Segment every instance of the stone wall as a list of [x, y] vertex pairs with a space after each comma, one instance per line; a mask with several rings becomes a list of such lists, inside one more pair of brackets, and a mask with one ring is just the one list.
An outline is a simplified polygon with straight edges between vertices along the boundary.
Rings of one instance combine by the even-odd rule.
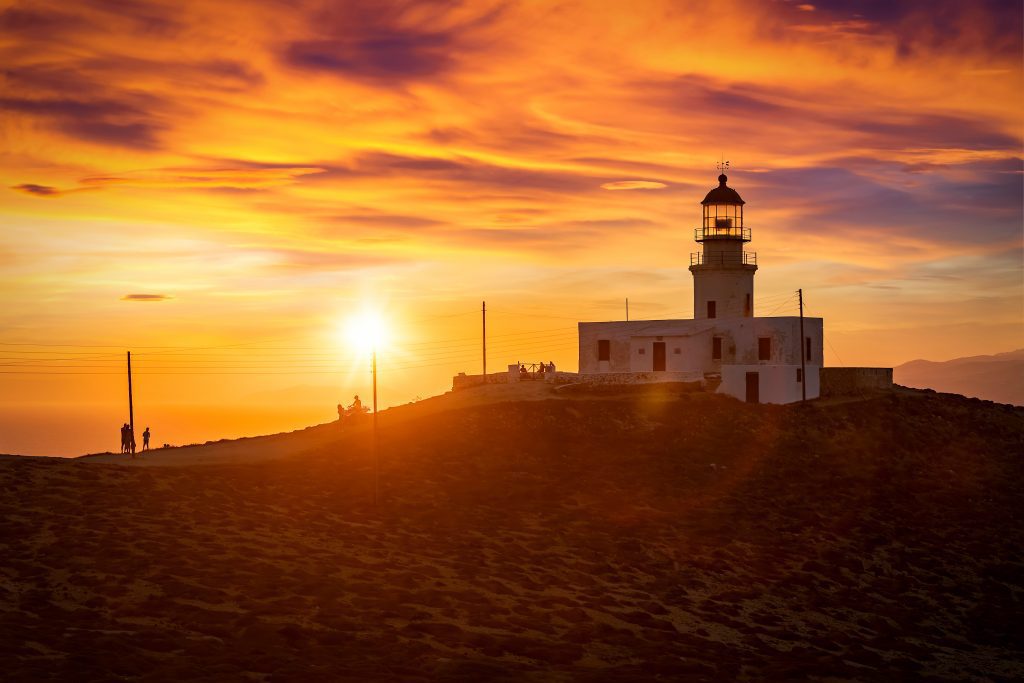
[[847, 367], [825, 367], [820, 369], [820, 388], [822, 397], [860, 393], [866, 391], [884, 389], [891, 389], [893, 385], [893, 368]]
[[655, 372], [627, 372], [578, 374], [576, 382], [590, 384], [638, 384], [672, 382], [703, 382], [703, 373], [695, 372]]
[[[468, 375], [464, 373], [460, 373], [453, 377], [453, 390], [465, 389], [474, 386], [479, 386], [485, 384], [483, 374]], [[509, 372], [500, 372], [498, 373], [488, 373], [486, 380], [486, 384], [507, 384], [509, 380]]]

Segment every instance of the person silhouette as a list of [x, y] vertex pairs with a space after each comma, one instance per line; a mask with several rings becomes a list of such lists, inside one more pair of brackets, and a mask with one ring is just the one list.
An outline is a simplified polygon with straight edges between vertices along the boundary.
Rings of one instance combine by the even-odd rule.
[[120, 429], [120, 436], [121, 448], [120, 452], [123, 454], [127, 452], [127, 445], [128, 441], [127, 436], [127, 432], [128, 426], [125, 422]]
[[143, 433], [143, 446], [142, 450], [144, 451], [149, 449], [150, 438], [151, 434], [148, 425]]
[[354, 395], [354, 400], [351, 406], [352, 413], [357, 414], [361, 413], [363, 409], [362, 403], [358, 395]]

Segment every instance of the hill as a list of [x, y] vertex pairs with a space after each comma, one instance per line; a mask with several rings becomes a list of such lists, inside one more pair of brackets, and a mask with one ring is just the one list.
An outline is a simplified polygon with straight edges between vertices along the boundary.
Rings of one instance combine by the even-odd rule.
[[937, 391], [952, 393], [1015, 405], [1024, 405], [1024, 349], [999, 354], [965, 357], [942, 362], [915, 360], [894, 368], [894, 381], [901, 385], [914, 388], [930, 388]]
[[1024, 645], [1017, 629], [1024, 586], [1021, 447], [1024, 409], [906, 389], [854, 401], [787, 406], [748, 405], [721, 396], [658, 389], [564, 395], [541, 388], [530, 399], [494, 392], [483, 400], [450, 396], [382, 414], [380, 452], [381, 504], [372, 505], [371, 433], [328, 426], [297, 434], [293, 450], [278, 436], [277, 457], [250, 462], [225, 457], [203, 466], [129, 467], [83, 459], [0, 458], [0, 649], [6, 680], [405, 680], [481, 681], [730, 680], [992, 680], [1024, 677]]

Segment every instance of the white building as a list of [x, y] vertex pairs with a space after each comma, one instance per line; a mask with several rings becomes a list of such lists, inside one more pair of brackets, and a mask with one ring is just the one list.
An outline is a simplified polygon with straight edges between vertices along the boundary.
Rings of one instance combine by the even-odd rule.
[[703, 201], [703, 222], [695, 231], [695, 240], [702, 245], [702, 251], [691, 254], [690, 270], [694, 281], [694, 319], [597, 322], [579, 322], [579, 372], [583, 380], [603, 382], [691, 381], [720, 376], [718, 391], [750, 402], [789, 403], [797, 400], [819, 396], [819, 372], [823, 362], [823, 323], [821, 318], [779, 317], [755, 317], [754, 276], [757, 270], [756, 253], [744, 251], [744, 244], [752, 239], [750, 229], [744, 226], [744, 202], [735, 190], [727, 186], [727, 176], [719, 175], [719, 186], [711, 190]]

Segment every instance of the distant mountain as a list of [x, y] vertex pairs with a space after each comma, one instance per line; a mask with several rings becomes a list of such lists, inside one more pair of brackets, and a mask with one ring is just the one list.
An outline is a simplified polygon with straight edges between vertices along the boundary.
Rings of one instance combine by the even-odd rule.
[[964, 357], [942, 362], [915, 360], [894, 368], [894, 381], [900, 385], [916, 388], [928, 388], [942, 392], [955, 393], [1002, 403], [1024, 405], [1024, 348], [1013, 351], [992, 355]]

